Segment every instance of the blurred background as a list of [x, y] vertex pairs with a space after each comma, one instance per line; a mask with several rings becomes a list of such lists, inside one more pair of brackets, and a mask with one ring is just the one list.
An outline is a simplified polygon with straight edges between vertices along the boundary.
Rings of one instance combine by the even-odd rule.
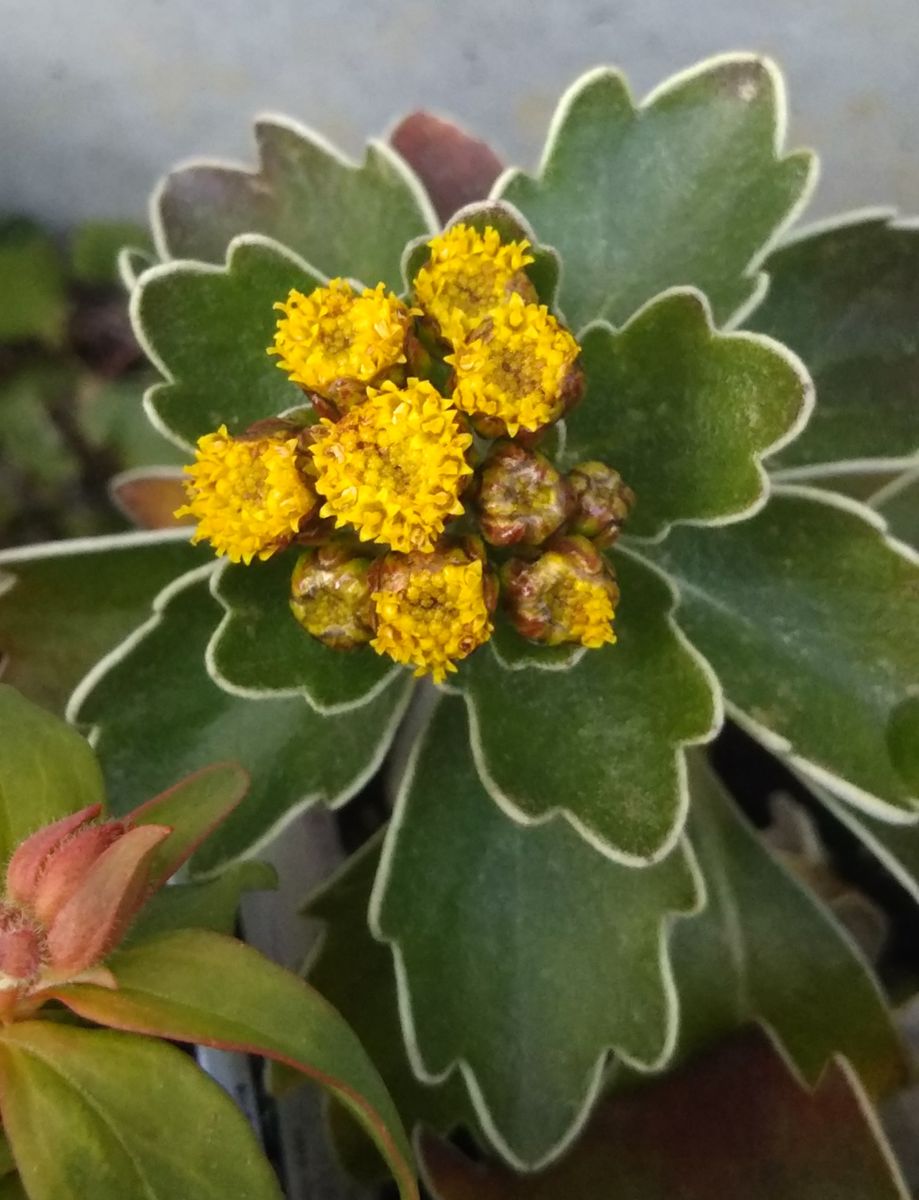
[[523, 166], [534, 162], [556, 97], [577, 73], [604, 61], [622, 66], [641, 96], [668, 74], [714, 52], [745, 49], [767, 52], [784, 66], [790, 87], [790, 141], [819, 146], [825, 166], [814, 213], [887, 202], [919, 211], [919, 136], [915, 92], [919, 23], [918, 0], [538, 0], [256, 0], [0, 0], [0, 212], [24, 212], [61, 230], [89, 217], [141, 217], [152, 182], [171, 163], [190, 154], [252, 159], [248, 120], [257, 110], [279, 109], [312, 125], [355, 155], [367, 136], [381, 133], [409, 109], [421, 106], [452, 114]]

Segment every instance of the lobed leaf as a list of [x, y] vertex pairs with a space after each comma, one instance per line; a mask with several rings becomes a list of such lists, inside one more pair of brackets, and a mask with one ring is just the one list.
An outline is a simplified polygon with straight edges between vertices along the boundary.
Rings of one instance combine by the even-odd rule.
[[291, 287], [310, 292], [323, 278], [281, 245], [263, 237], [247, 234], [230, 242], [225, 265], [211, 266], [196, 262], [171, 262], [143, 273], [132, 296], [132, 317], [136, 333], [148, 356], [167, 380], [150, 388], [144, 400], [150, 418], [166, 435], [188, 450], [200, 437], [225, 423], [231, 433], [241, 433], [253, 423], [304, 403], [304, 394], [277, 365], [277, 360], [266, 353], [273, 339], [277, 316], [272, 304], [285, 299]]
[[143, 621], [155, 596], [174, 578], [213, 558], [209, 547], [191, 547], [186, 530], [154, 534], [124, 534], [52, 543], [0, 551], [0, 660], [7, 659], [4, 680], [44, 707], [62, 712], [73, 688], [92, 667]]
[[372, 1063], [348, 1025], [320, 995], [295, 976], [239, 942], [202, 930], [175, 932], [112, 956], [108, 964], [118, 982], [117, 991], [87, 984], [63, 985], [54, 995], [81, 1017], [128, 1031], [262, 1055], [294, 1067], [331, 1092], [367, 1130], [397, 1179], [403, 1200], [417, 1200], [411, 1153], [394, 1106]]
[[59, 719], [35, 705], [9, 686], [0, 683], [0, 862], [5, 864], [16, 847], [29, 835], [42, 826], [91, 806], [103, 803], [105, 798], [101, 770], [92, 749], [82, 736]]
[[582, 335], [582, 360], [589, 384], [582, 404], [567, 418], [566, 464], [598, 459], [614, 465], [637, 494], [637, 504], [627, 523], [630, 536], [663, 538], [673, 522], [719, 524], [748, 515], [764, 503], [769, 483], [760, 462], [763, 455], [794, 437], [806, 422], [813, 404], [813, 388], [803, 366], [782, 347], [768, 339], [744, 333], [716, 334], [705, 297], [693, 290], [674, 290], [653, 300], [618, 331], [602, 324], [590, 326]]
[[720, 1200], [741, 1195], [747, 1200], [854, 1200], [907, 1200], [908, 1193], [870, 1105], [845, 1059], [834, 1060], [813, 1091], [804, 1088], [763, 1034], [751, 1030], [660, 1081], [605, 1104], [597, 1113], [584, 1137], [568, 1157], [538, 1177], [519, 1177], [498, 1166], [474, 1164], [445, 1144], [428, 1137], [421, 1145], [423, 1166], [436, 1200]]
[[388, 834], [371, 907], [371, 926], [395, 951], [404, 1036], [415, 1074], [432, 1083], [460, 1069], [487, 1137], [505, 1159], [521, 1169], [533, 1169], [558, 1156], [580, 1129], [598, 1092], [609, 1050], [644, 1070], [659, 1070], [672, 1054], [677, 1028], [677, 1005], [667, 953], [668, 927], [674, 915], [694, 911], [702, 897], [686, 848], [680, 846], [658, 865], [642, 870], [616, 864], [594, 850], [561, 818], [529, 829], [507, 818], [481, 785], [468, 746], [467, 724], [459, 698], [445, 698], [436, 712], [403, 785]]
[[404, 161], [384, 143], [370, 143], [363, 164], [354, 166], [314, 133], [282, 117], [259, 119], [254, 127], [260, 166], [255, 172], [208, 162], [192, 163], [167, 175], [154, 197], [154, 230], [161, 256], [221, 262], [228, 244], [241, 234], [258, 233], [285, 245], [327, 276], [357, 277], [371, 287], [381, 280], [394, 288], [398, 287], [400, 254], [406, 242], [433, 228], [436, 220], [424, 190]]
[[679, 528], [660, 546], [642, 549], [672, 576], [682, 595], [678, 622], [715, 669], [723, 685], [730, 712], [755, 738], [818, 781], [825, 781], [854, 805], [890, 821], [915, 821], [919, 804], [919, 762], [914, 749], [919, 738], [919, 713], [913, 693], [919, 670], [919, 565], [916, 555], [886, 540], [879, 522], [865, 507], [826, 492], [782, 486], [759, 514], [747, 521], [717, 530]]
[[460, 675], [469, 708], [473, 752], [484, 786], [513, 818], [531, 825], [561, 813], [593, 846], [617, 861], [639, 866], [663, 858], [675, 845], [684, 822], [688, 800], [685, 781], [684, 746], [710, 739], [721, 719], [720, 694], [707, 666], [680, 635], [669, 616], [675, 599], [665, 579], [631, 553], [618, 552], [614, 559], [623, 594], [616, 618], [618, 643], [585, 653], [567, 670], [507, 670], [489, 647], [472, 656]]
[[808, 476], [842, 460], [898, 459], [919, 454], [919, 228], [893, 223], [888, 214], [867, 214], [817, 227], [772, 252], [764, 264], [770, 278], [768, 292], [747, 323], [750, 328], [771, 335], [797, 352], [811, 370], [819, 399], [812, 420], [801, 437], [780, 451], [770, 466]]
[[360, 709], [325, 718], [298, 696], [252, 700], [219, 689], [205, 669], [205, 651], [219, 616], [219, 606], [209, 593], [205, 579], [191, 575], [164, 592], [146, 626], [115, 651], [75, 699], [73, 719], [96, 726], [96, 745], [115, 812], [125, 813], [175, 780], [221, 758], [233, 757], [249, 771], [253, 783], [245, 799], [194, 855], [192, 871], [212, 871], [265, 843], [306, 806], [322, 802], [336, 806], [353, 795], [378, 766], [388, 747], [411, 691], [411, 677], [404, 671]]
[[248, 1200], [280, 1200], [281, 1191], [246, 1119], [229, 1096], [183, 1053], [163, 1043], [107, 1030], [89, 1030], [47, 1021], [29, 1021], [5, 1026], [0, 1037], [0, 1109], [29, 1200], [125, 1200], [129, 1197], [164, 1200], [193, 1195], [196, 1200], [223, 1200], [230, 1195]]
[[694, 755], [690, 767], [692, 802], [687, 830], [707, 887], [708, 904], [699, 915], [677, 924], [672, 941], [672, 960], [682, 1015], [677, 1057], [684, 1061], [745, 1024], [757, 1022], [767, 1027], [800, 1075], [813, 1087], [834, 1055], [843, 1054], [857, 1072], [866, 1091], [875, 1099], [905, 1082], [908, 1071], [906, 1053], [877, 980], [855, 944], [814, 893], [797, 880], [769, 852], [743, 818], [701, 755]]
[[770, 61], [745, 54], [714, 58], [670, 79], [636, 107], [623, 76], [610, 69], [594, 70], [577, 81], [562, 98], [553, 120], [538, 174], [534, 178], [513, 170], [497, 182], [495, 194], [519, 207], [542, 241], [558, 250], [565, 265], [559, 304], [575, 331], [597, 317], [619, 325], [655, 295], [674, 285], [693, 285], [708, 295], [719, 325], [757, 299], [765, 281], [756, 271], [761, 255], [806, 201], [814, 174], [812, 155], [802, 151], [781, 158], [785, 126], [785, 101], [783, 79]]

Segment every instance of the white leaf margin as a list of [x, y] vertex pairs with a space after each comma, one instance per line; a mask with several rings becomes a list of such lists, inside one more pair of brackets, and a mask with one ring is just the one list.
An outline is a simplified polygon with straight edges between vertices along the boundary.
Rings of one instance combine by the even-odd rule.
[[[773, 110], [773, 151], [775, 165], [783, 161], [788, 128], [788, 104], [785, 78], [777, 63], [769, 56], [748, 52], [729, 52], [711, 56], [666, 78], [636, 105], [627, 78], [621, 70], [608, 66], [593, 68], [575, 79], [562, 95], [552, 116], [536, 171], [532, 176], [518, 167], [509, 167], [496, 179], [488, 198], [499, 201], [513, 179], [519, 176], [538, 182], [542, 180], [574, 104], [583, 92], [603, 79], [614, 79], [630, 97], [634, 117], [639, 118], [645, 110], [699, 77], [722, 67], [756, 64], [764, 69], [772, 84]], [[798, 199], [772, 229], [760, 249], [746, 265], [741, 277], [750, 281], [752, 289], [750, 296], [724, 322], [725, 329], [737, 328], [765, 297], [769, 283], [768, 274], [761, 270], [765, 260], [781, 241], [784, 234], [797, 220], [811, 200], [820, 177], [820, 159], [810, 150], [810, 166]], [[563, 280], [560, 274], [559, 292], [563, 291]]]
[[[716, 527], [737, 523], [750, 518], [760, 511], [770, 498], [771, 478], [764, 461], [795, 440], [807, 425], [814, 411], [816, 399], [814, 383], [806, 366], [799, 356], [783, 344], [767, 335], [749, 331], [719, 329], [715, 323], [710, 303], [706, 295], [693, 285], [677, 285], [652, 297], [636, 310], [623, 325], [616, 327], [604, 319], [591, 320], [581, 331], [579, 340], [597, 330], [615, 340], [626, 335], [656, 307], [678, 297], [684, 297], [695, 302], [702, 311], [706, 327], [706, 345], [721, 342], [742, 343], [758, 346], [786, 364], [798, 380], [802, 394], [801, 406], [795, 420], [774, 442], [760, 450], [754, 450], [749, 458], [759, 482], [759, 493], [747, 507], [713, 517], [674, 518], [663, 523], [655, 535], [643, 537], [629, 535], [629, 542], [636, 547], [661, 544], [674, 526]], [[576, 458], [568, 447], [566, 434], [563, 463], [567, 468], [573, 466]]]
[[586, 842], [604, 856], [621, 865], [637, 868], [652, 866], [666, 858], [674, 849], [683, 835], [690, 804], [690, 793], [686, 755], [687, 749], [709, 743], [717, 736], [724, 722], [725, 711], [723, 690], [719, 679], [708, 661], [684, 633], [677, 620], [679, 594], [672, 578], [655, 563], [645, 558], [638, 547], [627, 546], [619, 542], [615, 551], [637, 561], [665, 584], [672, 602], [664, 614], [667, 627], [677, 643], [708, 685], [712, 707], [712, 719], [709, 728], [693, 738], [679, 741], [674, 749], [677, 791], [674, 821], [669, 835], [651, 856], [632, 855], [608, 841], [570, 809], [559, 803], [534, 817], [525, 810], [519, 800], [500, 787], [491, 773], [481, 733], [481, 726], [472, 689], [467, 687], [463, 692], [468, 715], [471, 750], [481, 783], [501, 810], [516, 824], [526, 827], [539, 826], [559, 817], [567, 821]]
[[156, 183], [149, 200], [149, 217], [154, 244], [158, 255], [165, 262], [173, 259], [162, 209], [163, 199], [172, 175], [191, 170], [210, 169], [234, 173], [254, 181], [264, 178], [264, 162], [262, 150], [262, 131], [278, 128], [295, 136], [334, 161], [336, 165], [357, 173], [370, 169], [379, 174], [377, 163], [382, 160], [402, 179], [419, 210], [419, 214], [432, 234], [439, 228], [439, 222], [428, 194], [417, 174], [394, 148], [383, 139], [371, 139], [367, 144], [363, 162], [358, 162], [345, 154], [330, 140], [318, 131], [286, 115], [264, 110], [255, 116], [252, 123], [258, 161], [254, 167], [248, 162], [217, 157], [195, 156], [181, 160], [170, 168]]
[[[678, 844], [683, 854], [697, 902], [691, 909], [680, 911], [670, 910], [660, 918], [658, 940], [658, 963], [666, 1010], [666, 1034], [660, 1053], [653, 1061], [643, 1061], [630, 1056], [614, 1045], [603, 1047], [586, 1081], [582, 1103], [562, 1138], [536, 1161], [528, 1162], [520, 1159], [506, 1141], [496, 1124], [480, 1083], [471, 1065], [462, 1057], [454, 1058], [442, 1072], [431, 1072], [426, 1065], [417, 1032], [408, 971], [399, 939], [386, 937], [381, 928], [382, 908], [391, 873], [399, 833], [404, 823], [418, 762], [430, 736], [431, 722], [439, 704], [434, 704], [427, 715], [427, 723], [415, 741], [399, 786], [394, 809], [382, 844], [380, 861], [371, 894], [368, 915], [369, 926], [374, 939], [389, 947], [392, 954], [396, 977], [399, 1015], [406, 1052], [413, 1072], [421, 1082], [431, 1085], [443, 1084], [454, 1072], [459, 1071], [482, 1129], [494, 1148], [511, 1167], [523, 1173], [537, 1172], [557, 1160], [580, 1134], [602, 1089], [608, 1057], [611, 1053], [637, 1071], [649, 1074], [661, 1071], [674, 1053], [679, 1033], [679, 997], [670, 958], [670, 937], [676, 920], [691, 918], [704, 910], [707, 902], [706, 885], [695, 854], [687, 838], [678, 836], [672, 848], [675, 852]], [[517, 824], [543, 824], [556, 814], [550, 814], [537, 822], [521, 822], [511, 818]]]
[[134, 334], [143, 352], [162, 377], [146, 389], [143, 399], [143, 408], [148, 419], [155, 429], [171, 443], [187, 454], [194, 454], [195, 447], [169, 426], [162, 418], [156, 406], [157, 397], [161, 392], [181, 383], [159, 354], [144, 321], [141, 308], [145, 291], [150, 284], [177, 276], [232, 276], [236, 255], [240, 249], [259, 248], [281, 259], [314, 278], [324, 281], [327, 277], [297, 254], [273, 239], [261, 234], [249, 233], [234, 237], [228, 245], [224, 263], [219, 265], [183, 259], [174, 259], [154, 265], [141, 273], [132, 289], [129, 302], [129, 314]]
[[[306, 811], [320, 804], [332, 811], [342, 807], [356, 795], [381, 767], [412, 699], [413, 689], [406, 686], [404, 693], [393, 706], [389, 719], [368, 761], [346, 787], [333, 796], [322, 790], [305, 793], [291, 804], [277, 821], [241, 853], [227, 858], [206, 872], [195, 873], [194, 881], [203, 881], [217, 876], [231, 864], [255, 857], [271, 844]], [[166, 621], [168, 606], [173, 599], [199, 582], [211, 579], [221, 565], [217, 562], [210, 562], [178, 576], [156, 595], [150, 617], [93, 666], [76, 687], [68, 702], [65, 715], [69, 723], [88, 729], [86, 736], [91, 746], [96, 747], [103, 730], [104, 722], [89, 723], [81, 719], [80, 710], [99, 682]]]

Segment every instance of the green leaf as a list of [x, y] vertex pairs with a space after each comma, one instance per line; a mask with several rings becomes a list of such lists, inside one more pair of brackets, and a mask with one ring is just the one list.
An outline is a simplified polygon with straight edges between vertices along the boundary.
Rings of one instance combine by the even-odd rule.
[[209, 872], [263, 844], [303, 809], [315, 803], [341, 804], [353, 795], [380, 764], [407, 703], [412, 679], [404, 672], [363, 707], [334, 717], [321, 717], [300, 697], [253, 700], [229, 694], [214, 683], [204, 668], [205, 651], [220, 612], [204, 580], [193, 575], [160, 596], [142, 637], [129, 639], [96, 674], [93, 686], [76, 698], [74, 719], [96, 726], [96, 745], [114, 808], [121, 815], [173, 783], [175, 778], [229, 756], [248, 769], [253, 783], [245, 800], [198, 850], [191, 865], [198, 873]]
[[901, 474], [894, 480], [874, 493], [870, 500], [871, 506], [883, 516], [892, 535], [904, 541], [915, 549], [919, 550], [919, 466]]
[[91, 667], [143, 621], [156, 594], [173, 578], [212, 558], [210, 548], [189, 546], [187, 529], [158, 533], [126, 534], [51, 543], [0, 552], [0, 660], [8, 656], [4, 680], [47, 708], [62, 711], [73, 688]]
[[919, 559], [886, 540], [871, 510], [831, 493], [783, 485], [757, 517], [717, 530], [676, 528], [664, 544], [646, 549], [676, 582], [682, 595], [678, 622], [715, 669], [724, 688], [730, 714], [769, 749], [871, 813], [897, 822], [914, 820], [919, 806], [919, 763], [913, 750], [919, 737], [919, 714], [912, 696], [919, 673]]
[[131, 825], [153, 824], [171, 827], [172, 831], [167, 840], [158, 846], [147, 862], [149, 883], [152, 890], [164, 884], [240, 803], [249, 786], [249, 777], [244, 769], [236, 763], [228, 762], [205, 767], [134, 809], [130, 815]]
[[144, 228], [132, 222], [108, 220], [85, 222], [77, 227], [72, 237], [70, 247], [71, 271], [76, 282], [90, 286], [116, 286], [119, 281], [118, 260], [123, 248], [128, 247], [134, 252], [147, 253], [152, 248], [149, 235]]
[[804, 151], [780, 158], [785, 122], [784, 82], [771, 62], [746, 54], [715, 58], [666, 82], [637, 108], [620, 73], [603, 68], [584, 75], [565, 94], [553, 119], [538, 178], [512, 171], [497, 182], [496, 194], [516, 205], [533, 226], [539, 239], [559, 251], [565, 266], [559, 305], [575, 331], [596, 317], [619, 325], [653, 296], [674, 285], [695, 285], [709, 296], [719, 325], [755, 300], [764, 282], [756, 269], [760, 254], [804, 204], [813, 176], [813, 157]]
[[80, 984], [62, 987], [54, 994], [80, 1016], [132, 1031], [262, 1055], [298, 1069], [330, 1091], [366, 1129], [389, 1164], [405, 1200], [417, 1200], [410, 1151], [393, 1104], [367, 1054], [347, 1024], [321, 996], [302, 981], [241, 943], [206, 931], [182, 931], [112, 956], [108, 964], [118, 981], [118, 990]]
[[400, 256], [407, 241], [437, 227], [436, 220], [423, 188], [402, 159], [384, 143], [371, 142], [361, 166], [352, 165], [315, 134], [284, 118], [258, 120], [254, 130], [261, 164], [257, 173], [200, 162], [167, 175], [154, 200], [155, 235], [162, 257], [196, 258], [221, 263], [228, 242], [240, 234], [259, 233], [285, 244], [327, 276], [357, 277], [371, 287], [381, 280], [398, 289]]
[[319, 712], [332, 713], [361, 705], [397, 680], [405, 678], [405, 672], [366, 646], [347, 652], [334, 652], [307, 634], [292, 616], [289, 605], [291, 574], [298, 555], [296, 551], [275, 556], [266, 562], [240, 566], [225, 564], [215, 577], [213, 591], [227, 612], [209, 649], [209, 667], [218, 681], [228, 690], [256, 698], [279, 694], [303, 696]]
[[0, 342], [37, 339], [53, 347], [59, 345], [65, 337], [68, 306], [63, 270], [60, 256], [52, 238], [34, 223], [23, 219], [13, 219], [0, 224]]
[[721, 721], [720, 701], [711, 672], [681, 636], [669, 616], [675, 599], [665, 579], [628, 552], [614, 556], [623, 596], [617, 614], [617, 644], [586, 652], [569, 670], [506, 670], [488, 648], [471, 657], [461, 678], [466, 686], [476, 763], [485, 786], [513, 818], [531, 824], [560, 812], [597, 848], [614, 859], [634, 865], [660, 860], [674, 846], [684, 821], [688, 802], [683, 747], [709, 739]]
[[588, 381], [584, 402], [568, 417], [565, 459], [570, 465], [595, 458], [614, 464], [639, 497], [628, 526], [630, 535], [661, 538], [673, 522], [720, 523], [748, 514], [764, 503], [768, 481], [759, 460], [765, 453], [795, 436], [806, 421], [813, 403], [813, 390], [804, 368], [778, 344], [755, 334], [715, 334], [705, 298], [695, 291], [677, 290], [651, 301], [618, 333], [603, 324], [590, 327], [582, 336], [582, 358]]
[[748, 325], [787, 344], [801, 356], [813, 375], [818, 401], [813, 418], [803, 435], [780, 453], [770, 467], [792, 468], [804, 475], [842, 460], [898, 459], [919, 453], [919, 228], [893, 225], [887, 216], [867, 215], [846, 224], [833, 223], [796, 236], [790, 243], [774, 251], [763, 264], [771, 277], [765, 300], [751, 316]]
[[0, 684], [0, 863], [5, 863], [15, 848], [36, 829], [89, 806], [103, 803], [105, 798], [100, 767], [92, 750], [84, 738], [61, 720], [33, 704], [9, 686]]
[[174, 884], [159, 891], [148, 901], [133, 924], [123, 946], [133, 946], [169, 931], [192, 928], [209, 930], [228, 935], [234, 933], [237, 913], [243, 894], [250, 891], [273, 890], [277, 885], [277, 876], [273, 867], [266, 863], [252, 860], [245, 860], [226, 867], [217, 877], [201, 882]]
[[435, 714], [407, 777], [389, 830], [371, 908], [373, 932], [389, 942], [397, 956], [402, 1025], [416, 1075], [433, 1083], [457, 1067], [462, 1072], [486, 1135], [508, 1162], [531, 1170], [560, 1154], [582, 1125], [597, 1094], [609, 1050], [644, 1070], [659, 1070], [673, 1052], [678, 1016], [667, 954], [668, 927], [673, 914], [691, 912], [702, 900], [690, 860], [681, 846], [658, 865], [642, 870], [616, 864], [597, 852], [560, 818], [529, 829], [507, 818], [480, 784], [468, 746], [466, 721], [458, 698], [446, 698]]
[[291, 287], [310, 292], [321, 278], [289, 251], [266, 238], [247, 234], [231, 242], [225, 267], [189, 262], [173, 262], [152, 268], [141, 276], [131, 301], [135, 330], [148, 356], [168, 381], [154, 385], [144, 398], [149, 416], [162, 432], [189, 450], [199, 437], [225, 423], [231, 433], [240, 433], [257, 420], [273, 416], [305, 402], [302, 390], [287, 377], [267, 351], [272, 342], [277, 317], [272, 304], [285, 299]]
[[30, 1200], [140, 1200], [169, 1200], [192, 1195], [198, 1200], [224, 1200], [230, 1195], [251, 1200], [280, 1200], [281, 1191], [248, 1123], [228, 1095], [180, 1051], [169, 1045], [106, 1030], [88, 1030], [42, 1021], [31, 1021], [6, 1026], [0, 1036], [0, 1073], [3, 1120]]
[[[382, 1077], [409, 1133], [419, 1124], [447, 1133], [459, 1125], [476, 1125], [465, 1086], [456, 1074], [440, 1086], [424, 1084], [413, 1072], [405, 1046], [399, 1017], [395, 969], [390, 949], [373, 938], [368, 927], [368, 907], [379, 860], [379, 837], [351, 858], [342, 870], [308, 901], [303, 914], [324, 922], [324, 931], [308, 971], [309, 982], [330, 1001], [354, 1029]], [[384, 1166], [375, 1152], [371, 1158], [372, 1144], [338, 1105], [332, 1105], [329, 1124], [339, 1155], [350, 1172], [376, 1183]]]
[[522, 1178], [496, 1166], [473, 1164], [444, 1143], [428, 1137], [421, 1146], [426, 1177], [437, 1200], [726, 1200], [741, 1196], [746, 1200], [906, 1200], [909, 1196], [876, 1118], [849, 1065], [841, 1057], [832, 1063], [814, 1091], [806, 1090], [766, 1038], [757, 1031], [750, 1031], [670, 1076], [603, 1105], [570, 1156], [540, 1176]]
[[774, 859], [740, 814], [701, 755], [694, 755], [690, 767], [692, 802], [688, 832], [706, 883], [708, 902], [701, 914], [677, 924], [672, 941], [672, 962], [682, 1011], [678, 1058], [688, 1059], [735, 1030], [754, 1021], [766, 1025], [803, 1078], [814, 1087], [834, 1054], [843, 1054], [858, 1073], [867, 1092], [877, 1098], [905, 1082], [907, 1067], [905, 1052], [877, 980], [850, 937], [816, 896]]

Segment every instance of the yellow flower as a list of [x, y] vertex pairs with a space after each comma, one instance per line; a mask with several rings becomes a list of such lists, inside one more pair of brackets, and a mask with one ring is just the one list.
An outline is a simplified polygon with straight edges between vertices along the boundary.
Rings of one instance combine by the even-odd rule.
[[225, 425], [199, 439], [194, 464], [185, 467], [188, 504], [177, 510], [175, 516], [193, 516], [198, 523], [192, 541], [209, 540], [218, 555], [226, 555], [232, 561], [250, 563], [255, 556], [264, 560], [287, 545], [316, 507], [318, 498], [298, 466], [298, 438], [268, 436], [249, 439], [230, 437]]
[[490, 614], [494, 602], [481, 558], [470, 559], [462, 550], [433, 554], [388, 555], [379, 565], [376, 576], [381, 586], [370, 595], [375, 611], [376, 632], [371, 644], [378, 654], [387, 654], [397, 662], [414, 667], [416, 676], [431, 674], [436, 682], [442, 682], [448, 673], [456, 671], [455, 661], [464, 658], [489, 638], [493, 630]]
[[382, 283], [357, 295], [345, 280], [337, 278], [307, 295], [293, 289], [285, 302], [273, 306], [284, 314], [278, 321], [273, 345], [267, 352], [279, 357], [278, 367], [286, 371], [292, 380], [310, 390], [333, 399], [343, 383], [366, 385], [388, 370], [406, 361], [405, 344], [413, 313], [396, 297], [388, 293]]
[[414, 282], [414, 292], [416, 303], [436, 321], [447, 340], [457, 341], [473, 331], [494, 308], [506, 300], [511, 291], [519, 287], [533, 295], [532, 288], [522, 269], [533, 260], [527, 240], [502, 244], [497, 230], [488, 226], [481, 234], [469, 226], [457, 224], [428, 243], [431, 250], [430, 261], [419, 272]]
[[454, 405], [471, 416], [499, 422], [513, 438], [520, 429], [531, 433], [559, 418], [571, 401], [570, 389], [578, 383], [573, 369], [579, 352], [578, 343], [549, 313], [545, 306], [525, 303], [519, 295], [512, 295], [507, 304], [495, 309], [480, 336], [465, 341], [445, 360], [455, 367]]
[[619, 590], [610, 566], [587, 539], [579, 536], [557, 538], [536, 560], [509, 559], [502, 568], [503, 598], [511, 620], [522, 636], [547, 645], [579, 643], [593, 650], [617, 641], [612, 627]]
[[325, 499], [320, 515], [335, 518], [336, 527], [351, 525], [362, 540], [381, 543], [401, 551], [431, 551], [449, 519], [464, 512], [459, 497], [472, 470], [465, 457], [472, 442], [453, 406], [428, 382], [411, 379], [402, 390], [389, 381], [379, 389], [368, 388], [367, 399], [336, 422], [326, 419], [313, 428], [314, 443], [310, 448], [314, 464], [316, 489]]

